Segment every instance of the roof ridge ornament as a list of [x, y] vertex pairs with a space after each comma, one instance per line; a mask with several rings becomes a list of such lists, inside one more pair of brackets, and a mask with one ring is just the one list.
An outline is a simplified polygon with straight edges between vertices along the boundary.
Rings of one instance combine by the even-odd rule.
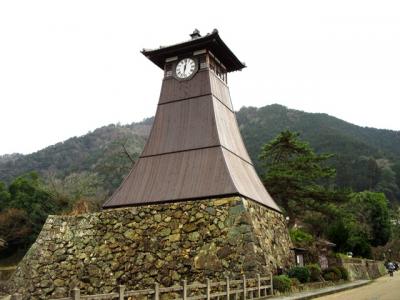
[[200, 31], [196, 28], [190, 35], [191, 39], [193, 39], [200, 38], [201, 36]]

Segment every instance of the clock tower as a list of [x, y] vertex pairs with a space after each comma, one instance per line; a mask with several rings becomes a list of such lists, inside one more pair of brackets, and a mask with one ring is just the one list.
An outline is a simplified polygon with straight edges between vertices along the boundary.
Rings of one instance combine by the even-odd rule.
[[[293, 264], [294, 258], [284, 216], [259, 179], [240, 135], [228, 88], [228, 73], [241, 70], [246, 66], [233, 54], [215, 30], [211, 33], [201, 37], [198, 31], [191, 33], [191, 39], [181, 43], [142, 52], [146, 57], [163, 70], [164, 76], [153, 126], [148, 140], [140, 157], [120, 186], [103, 205], [103, 211], [75, 216], [49, 216], [38, 238], [19, 265], [11, 280], [11, 290], [24, 295], [23, 299], [67, 297], [70, 287], [79, 287], [83, 294], [108, 294], [120, 285], [125, 286], [127, 291], [149, 289], [155, 286], [173, 287], [169, 291], [177, 292], [176, 285], [185, 280], [191, 282], [221, 281], [227, 278], [236, 279], [243, 275], [256, 280], [257, 274], [268, 275]], [[253, 298], [255, 290], [250, 288], [243, 296]]]
[[245, 66], [220, 38], [217, 30], [202, 37], [196, 29], [188, 41], [152, 50], [145, 49], [141, 52], [164, 72], [159, 102], [152, 130], [143, 152], [133, 168], [121, 185], [102, 208], [107, 208], [187, 201], [234, 196], [241, 196], [277, 212], [281, 211], [264, 187], [256, 173], [240, 134], [230, 96], [228, 85], [228, 73], [242, 70]]

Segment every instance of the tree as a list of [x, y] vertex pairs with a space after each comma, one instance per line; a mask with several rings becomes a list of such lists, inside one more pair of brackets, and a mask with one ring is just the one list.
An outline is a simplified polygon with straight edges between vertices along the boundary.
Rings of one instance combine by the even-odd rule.
[[326, 234], [329, 239], [337, 245], [336, 249], [341, 252], [351, 251], [356, 256], [367, 257], [371, 257], [371, 246], [380, 246], [384, 245], [389, 241], [391, 233], [391, 224], [389, 214], [388, 201], [383, 193], [378, 193], [367, 191], [352, 194], [348, 202], [338, 208], [335, 221], [329, 223], [326, 230]]
[[96, 173], [86, 172], [87, 171], [79, 173], [72, 173], [64, 178], [60, 179], [55, 177], [47, 177], [46, 183], [47, 185], [45, 188], [50, 192], [58, 196], [68, 198], [72, 202], [84, 198], [96, 198], [99, 194], [103, 196], [104, 192], [101, 187], [102, 181]]
[[359, 232], [356, 234], [351, 235], [348, 241], [349, 247], [349, 248], [355, 257], [356, 256], [367, 258], [371, 258], [372, 254], [371, 250], [371, 246], [366, 236], [363, 232]]
[[[0, 212], [0, 239], [6, 242], [7, 247], [14, 248], [19, 246], [25, 244], [29, 237], [32, 232], [32, 225], [28, 218], [27, 214], [24, 210], [13, 208], [9, 208]], [[2, 247], [6, 249], [6, 246]]]
[[400, 188], [400, 162], [395, 163], [392, 167], [392, 169], [395, 174], [395, 181], [398, 187]]
[[367, 236], [372, 246], [379, 246], [384, 245], [389, 241], [391, 233], [391, 226], [389, 214], [388, 201], [383, 193], [379, 193], [367, 191], [352, 194], [351, 199], [347, 206], [348, 211], [353, 214], [358, 224], [363, 230]]
[[[41, 187], [41, 183], [36, 173], [28, 173], [28, 174], [18, 177], [9, 185], [7, 194], [4, 187], [2, 193], [5, 197], [6, 201], [2, 203], [2, 209], [0, 219], [0, 228], [13, 228], [11, 233], [17, 237], [14, 242], [16, 248], [22, 248], [27, 246], [34, 241], [37, 235], [40, 231], [48, 215], [59, 211], [60, 209], [52, 196]], [[13, 218], [16, 224], [12, 224]], [[1, 235], [7, 235], [5, 233]]]
[[329, 240], [336, 244], [336, 251], [340, 252], [344, 252], [352, 250], [348, 248], [348, 240], [351, 234], [349, 226], [345, 223], [344, 219], [339, 217], [335, 222], [329, 224], [326, 229]]
[[103, 189], [111, 193], [119, 186], [126, 175], [128, 174], [132, 167], [134, 162], [138, 159], [140, 152], [138, 149], [137, 142], [133, 139], [128, 139], [125, 138], [121, 139], [115, 139], [114, 142], [108, 144], [104, 150], [104, 154], [98, 160], [92, 170], [97, 173], [102, 180]]
[[[391, 236], [392, 240], [398, 240], [400, 244], [400, 208], [396, 208], [390, 211], [390, 216], [391, 222], [392, 232]], [[400, 253], [399, 254], [400, 256]]]
[[264, 184], [273, 197], [289, 216], [292, 225], [295, 220], [295, 216], [308, 207], [312, 207], [320, 202], [326, 202], [335, 198], [336, 192], [332, 189], [327, 188], [330, 179], [334, 177], [335, 173], [334, 169], [324, 165], [325, 161], [333, 155], [325, 154], [317, 155], [309, 145], [309, 144], [298, 139], [299, 134], [287, 130], [282, 132], [274, 139], [263, 146], [260, 157], [265, 168], [265, 174], [263, 177]]
[[58, 178], [54, 173], [48, 173], [46, 177], [46, 181], [43, 187], [57, 202], [67, 210], [73, 209], [77, 205], [81, 205], [85, 202], [90, 211], [98, 210], [100, 206], [106, 199], [106, 191], [102, 189], [103, 181], [97, 173], [85, 172], [87, 171], [79, 173], [72, 173], [64, 178], [62, 179]]
[[382, 174], [380, 182], [377, 185], [375, 190], [381, 192], [383, 192], [386, 196], [393, 204], [397, 202], [397, 204], [400, 199], [400, 189], [396, 182], [396, 173], [392, 170], [390, 166], [388, 167], [383, 167], [382, 170]]
[[10, 200], [10, 194], [6, 186], [3, 182], [0, 182], [0, 212], [5, 208], [7, 204]]

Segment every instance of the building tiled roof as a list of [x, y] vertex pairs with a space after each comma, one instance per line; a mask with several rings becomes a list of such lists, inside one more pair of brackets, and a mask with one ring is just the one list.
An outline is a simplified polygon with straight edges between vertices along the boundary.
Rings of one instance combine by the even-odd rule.
[[192, 39], [190, 40], [168, 46], [162, 46], [157, 49], [143, 49], [142, 53], [154, 63], [162, 69], [164, 68], [165, 60], [170, 57], [179, 55], [183, 55], [197, 50], [206, 49], [212, 52], [222, 63], [226, 68], [228, 72], [237, 71], [246, 67], [244, 63], [240, 61], [219, 36], [218, 30], [214, 29], [212, 32], [203, 36], [192, 34]]

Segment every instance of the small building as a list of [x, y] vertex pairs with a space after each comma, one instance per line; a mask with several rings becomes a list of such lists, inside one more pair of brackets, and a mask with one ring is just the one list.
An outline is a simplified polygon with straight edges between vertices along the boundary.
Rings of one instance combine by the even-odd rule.
[[316, 241], [316, 246], [318, 254], [318, 260], [322, 270], [327, 269], [329, 266], [329, 262], [328, 257], [333, 253], [333, 249], [337, 246], [333, 243], [323, 239], [320, 239]]
[[295, 261], [296, 265], [302, 267], [305, 265], [305, 256], [308, 251], [307, 249], [303, 248], [296, 247], [292, 247], [291, 249], [294, 253]]
[[292, 247], [291, 250], [293, 252], [295, 264], [302, 267], [308, 264], [317, 263], [320, 265], [322, 270], [329, 268], [329, 259], [333, 254], [333, 250], [337, 245], [327, 240], [321, 239], [317, 239], [312, 245], [300, 247]]

